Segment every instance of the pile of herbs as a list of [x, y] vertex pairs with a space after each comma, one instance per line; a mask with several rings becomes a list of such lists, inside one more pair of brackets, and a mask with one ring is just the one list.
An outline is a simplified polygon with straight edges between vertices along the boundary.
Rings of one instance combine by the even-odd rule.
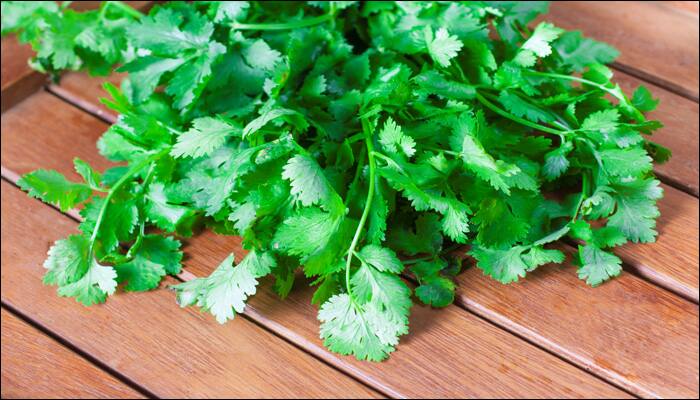
[[273, 275], [275, 291], [283, 298], [291, 291], [298, 267], [316, 288], [312, 301], [319, 306], [320, 334], [331, 351], [373, 361], [385, 359], [408, 329], [408, 315], [414, 300], [440, 308], [454, 301], [454, 276], [462, 268], [454, 253], [469, 254], [483, 273], [502, 283], [515, 282], [543, 264], [565, 262], [565, 253], [549, 244], [565, 239], [579, 244], [575, 259], [580, 279], [595, 286], [621, 273], [621, 260], [609, 250], [626, 242], [653, 242], [661, 188], [651, 166], [668, 158], [668, 150], [647, 140], [660, 123], [644, 118], [659, 102], [642, 86], [629, 97], [611, 80], [613, 73], [605, 66], [619, 55], [614, 48], [544, 22], [532, 22], [548, 9], [545, 2], [177, 2], [154, 5], [147, 16], [115, 0], [93, 11], [79, 12], [53, 2], [2, 2], [2, 33], [14, 32], [38, 52], [30, 65], [55, 77], [63, 70], [85, 70], [98, 75], [117, 71], [129, 73], [119, 88], [105, 85], [112, 98], [103, 102], [121, 115], [97, 143], [101, 155], [121, 164], [100, 173], [78, 158], [74, 167], [85, 181], [72, 183], [57, 171], [39, 170], [24, 175], [18, 185], [32, 196], [66, 210], [81, 207], [80, 232], [56, 242], [47, 253], [45, 283], [86, 305], [103, 302], [121, 284], [126, 291], [154, 290], [165, 275], [181, 272], [180, 240], [203, 227], [221, 234], [241, 236], [247, 254], [237, 265], [229, 255], [211, 275], [173, 286], [181, 306], [197, 305], [223, 323], [242, 311], [262, 277]]

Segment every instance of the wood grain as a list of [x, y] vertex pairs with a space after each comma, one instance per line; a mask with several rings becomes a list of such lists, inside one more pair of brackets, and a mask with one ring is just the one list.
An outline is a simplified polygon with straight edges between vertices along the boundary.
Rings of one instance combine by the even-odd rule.
[[470, 268], [458, 277], [458, 302], [467, 308], [521, 335], [642, 397], [684, 398], [698, 396], [698, 306], [627, 273], [596, 288], [591, 288], [577, 278], [574, 266], [569, 264], [562, 266], [544, 266], [529, 274], [527, 278], [516, 284], [503, 285], [487, 277], [477, 268]]
[[[660, 203], [662, 214], [658, 223], [662, 233], [657, 244], [629, 245], [620, 250], [626, 262], [644, 276], [663, 286], [697, 302], [698, 298], [698, 260], [697, 222], [698, 199], [665, 185], [667, 196]], [[667, 125], [654, 136], [654, 140], [671, 147], [675, 154], [670, 163], [656, 167], [663, 176], [671, 176], [685, 182], [691, 182], [697, 190], [698, 161], [698, 104], [656, 87], [654, 94], [662, 98], [661, 107], [656, 113]], [[69, 74], [70, 85], [62, 95], [69, 97], [73, 103], [88, 103], [82, 109], [100, 109], [94, 102], [101, 85], [84, 74]], [[93, 118], [73, 111], [69, 120], [79, 119], [79, 124], [70, 127], [88, 143], [88, 137], [97, 138], [93, 132], [106, 129]], [[26, 158], [22, 144], [28, 144], [31, 139], [18, 138], [17, 146], [11, 146], [5, 151], [12, 152], [15, 148], [20, 152], [12, 160], [23, 160], [34, 166], [46, 155], [37, 155], [35, 159]], [[35, 129], [34, 124], [47, 125], [38, 118], [12, 118], [16, 130]], [[45, 111], [62, 109], [56, 102], [38, 94], [41, 99], [31, 106]], [[626, 90], [639, 85], [639, 80], [623, 73], [619, 81]], [[58, 146], [67, 150], [74, 146], [55, 136], [50, 146]], [[20, 165], [11, 168], [20, 173], [28, 172], [31, 168]], [[87, 152], [77, 155], [82, 158], [94, 153], [94, 148], [89, 148]], [[64, 169], [69, 160], [51, 159], [51, 163], [63, 163]], [[662, 259], [653, 256], [657, 251], [670, 256]], [[105, 162], [100, 156], [94, 160], [106, 166]], [[86, 88], [86, 92], [79, 92], [80, 87]], [[108, 114], [100, 110], [103, 116]]]
[[690, 13], [679, 12], [657, 2], [627, 1], [590, 2], [578, 1], [551, 2], [550, 13], [543, 18], [562, 28], [580, 30], [588, 37], [607, 42], [619, 49], [621, 54], [616, 63], [622, 69], [650, 81], [659, 83], [698, 102], [699, 71], [698, 64], [698, 16]]
[[28, 44], [21, 45], [14, 36], [6, 36], [1, 39], [0, 66], [1, 73], [0, 76], [0, 112], [3, 112], [19, 102], [40, 88], [46, 79], [43, 75], [31, 69], [27, 62], [33, 56], [33, 52]]
[[26, 323], [3, 308], [0, 312], [2, 342], [0, 382], [0, 397], [5, 398], [144, 398], [141, 394], [115, 378], [37, 329]]
[[[44, 286], [41, 282], [43, 261], [50, 242], [76, 232], [77, 224], [54, 209], [28, 197], [18, 189], [2, 181], [2, 300], [76, 347], [160, 397], [325, 397], [379, 397], [377, 393], [243, 318], [238, 318], [223, 326], [192, 309], [178, 309], [172, 292], [161, 290], [144, 293], [118, 294], [101, 306], [85, 307], [71, 299], [58, 297], [54, 287]], [[176, 283], [173, 279], [167, 279], [165, 285]]]
[[[416, 306], [411, 317], [412, 333], [402, 341], [398, 351], [386, 362], [379, 364], [361, 363], [350, 357], [338, 357], [326, 351], [318, 338], [318, 325], [315, 307], [310, 305], [311, 292], [307, 289], [296, 292], [287, 300], [281, 302], [266, 285], [252, 300], [246, 312], [251, 318], [327, 362], [390, 395], [398, 397], [463, 396], [488, 397], [511, 396], [618, 397], [626, 394], [552, 356], [458, 308], [436, 311]], [[77, 156], [102, 168], [108, 166], [94, 150], [94, 143], [105, 128], [105, 124], [45, 93], [39, 93], [34, 97], [11, 111], [3, 120], [4, 141], [2, 159], [5, 168], [23, 173], [45, 164], [71, 176], [72, 157]], [[242, 257], [239, 238], [219, 236], [206, 232], [189, 242], [185, 249], [187, 270], [200, 276], [207, 275], [231, 251]], [[57, 127], [52, 132], [57, 142], [32, 146], [21, 136], [43, 137], [48, 125], [40, 116], [51, 109], [59, 120], [67, 122], [53, 125]], [[70, 141], [71, 150], [59, 146], [60, 137]], [[306, 283], [299, 283], [298, 288], [306, 287]], [[201, 316], [211, 322], [211, 316]]]

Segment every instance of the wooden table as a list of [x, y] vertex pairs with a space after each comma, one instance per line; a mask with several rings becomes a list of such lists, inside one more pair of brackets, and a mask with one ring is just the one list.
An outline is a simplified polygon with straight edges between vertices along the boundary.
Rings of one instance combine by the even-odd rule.
[[[95, 142], [116, 116], [99, 105], [101, 81], [79, 73], [67, 74], [59, 85], [48, 84], [23, 63], [31, 52], [9, 37], [2, 39], [2, 354], [2, 397], [542, 397], [698, 397], [698, 2], [643, 3], [639, 2], [611, 3], [553, 3], [548, 19], [558, 25], [613, 44], [623, 53], [614, 66], [618, 80], [627, 92], [643, 82], [662, 102], [652, 116], [665, 123], [654, 139], [675, 151], [671, 162], [656, 169], [666, 193], [660, 204], [659, 239], [655, 244], [625, 246], [617, 251], [625, 263], [626, 273], [594, 290], [577, 279], [574, 266], [540, 268], [519, 284], [504, 287], [471, 268], [460, 276], [456, 304], [441, 311], [415, 305], [411, 317], [411, 331], [388, 361], [376, 364], [328, 353], [318, 337], [317, 309], [310, 304], [311, 291], [298, 287], [285, 302], [279, 300], [265, 281], [242, 316], [223, 326], [192, 308], [178, 309], [172, 292], [162, 289], [144, 293], [116, 294], [103, 305], [88, 308], [56, 295], [55, 288], [41, 285], [42, 263], [50, 243], [76, 231], [79, 218], [76, 212], [63, 213], [28, 197], [15, 186], [18, 176], [38, 168], [53, 168], [77, 180], [71, 160], [78, 156], [102, 170], [110, 165], [95, 150]], [[185, 273], [165, 281], [163, 286], [211, 273], [211, 268], [229, 252], [241, 253], [240, 239], [204, 233], [186, 242]]]

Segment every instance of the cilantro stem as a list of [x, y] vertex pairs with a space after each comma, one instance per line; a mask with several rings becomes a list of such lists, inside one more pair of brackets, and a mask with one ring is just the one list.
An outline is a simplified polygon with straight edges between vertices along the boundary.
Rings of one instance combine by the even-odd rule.
[[609, 94], [618, 100], [622, 104], [629, 106], [632, 111], [633, 109], [636, 118], [641, 122], [646, 120], [643, 114], [633, 106], [623, 92], [618, 89], [617, 91], [599, 83], [587, 79], [574, 76], [554, 73], [548, 73], [530, 70], [524, 70], [525, 73], [530, 75], [546, 77], [579, 82], [596, 88]]
[[100, 20], [104, 19], [106, 12], [109, 7], [113, 7], [119, 9], [129, 15], [139, 20], [143, 15], [142, 13], [135, 9], [127, 5], [120, 1], [106, 1], [101, 5], [98, 18]]
[[[367, 119], [362, 119], [362, 125], [365, 136], [365, 141], [367, 152], [369, 171], [368, 193], [363, 211], [347, 254], [345, 275], [346, 281], [346, 288], [351, 301], [355, 302], [352, 292], [350, 282], [350, 269], [355, 248], [358, 243], [365, 224], [368, 217], [374, 195], [376, 168], [375, 163], [371, 128]], [[361, 164], [358, 168], [362, 168]]]
[[572, 222], [576, 220], [579, 214], [581, 206], [582, 206], [583, 202], [588, 195], [590, 183], [588, 171], [584, 171], [582, 175], [583, 175], [582, 182], [582, 191], [580, 196], [578, 202], [571, 220]]
[[334, 12], [333, 11], [320, 16], [293, 21], [282, 23], [266, 23], [250, 24], [233, 22], [232, 29], [237, 30], [257, 30], [264, 31], [285, 30], [303, 28], [321, 24], [331, 20], [334, 18]]
[[149, 157], [145, 158], [128, 170], [110, 189], [99, 211], [93, 231], [90, 240], [88, 255], [90, 258], [94, 253], [94, 246], [108, 206], [113, 196], [118, 190], [122, 186], [132, 178], [146, 166], [148, 165], [170, 151], [169, 147]]
[[558, 130], [542, 125], [532, 122], [523, 118], [518, 117], [504, 110], [487, 100], [484, 96], [477, 92], [476, 95], [477, 100], [485, 106], [494, 112], [500, 115], [513, 121], [537, 130], [548, 133], [557, 135], [561, 137], [564, 134], [568, 132], [566, 131]]

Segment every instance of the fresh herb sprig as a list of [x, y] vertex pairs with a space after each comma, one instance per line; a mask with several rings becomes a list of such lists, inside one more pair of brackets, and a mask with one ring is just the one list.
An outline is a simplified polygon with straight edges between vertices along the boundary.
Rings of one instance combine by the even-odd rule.
[[102, 156], [125, 164], [99, 173], [77, 158], [74, 166], [85, 181], [72, 183], [56, 171], [37, 170], [18, 181], [29, 194], [66, 210], [82, 206], [80, 233], [58, 241], [49, 251], [45, 282], [85, 304], [100, 303], [122, 283], [127, 291], [155, 289], [164, 275], [180, 272], [182, 255], [176, 236], [190, 236], [198, 225], [241, 238], [248, 253], [237, 265], [231, 255], [210, 275], [174, 286], [180, 305], [197, 305], [223, 323], [242, 311], [261, 278], [272, 274], [276, 292], [284, 298], [294, 285], [298, 265], [317, 288], [312, 301], [320, 306], [321, 336], [329, 350], [373, 361], [385, 359], [407, 332], [412, 290], [404, 278], [414, 278], [416, 299], [434, 307], [452, 304], [460, 262], [450, 255], [461, 248], [476, 259], [477, 268], [501, 283], [515, 282], [543, 264], [565, 262], [565, 253], [547, 246], [565, 238], [580, 243], [575, 258], [580, 278], [594, 287], [621, 273], [621, 260], [609, 250], [626, 242], [653, 242], [661, 188], [652, 173], [652, 161], [664, 162], [670, 152], [647, 139], [661, 124], [643, 116], [659, 102], [642, 85], [629, 98], [612, 79], [614, 73], [604, 66], [619, 55], [614, 48], [542, 21], [531, 32], [528, 25], [548, 8], [546, 2], [177, 2], [158, 4], [145, 16], [117, 1], [108, 1], [95, 11], [76, 12], [52, 2], [2, 2], [2, 33], [15, 32], [38, 52], [31, 65], [55, 75], [66, 69], [105, 74], [115, 69], [129, 73], [120, 90], [107, 84], [112, 99], [103, 102], [122, 115], [97, 143]]

